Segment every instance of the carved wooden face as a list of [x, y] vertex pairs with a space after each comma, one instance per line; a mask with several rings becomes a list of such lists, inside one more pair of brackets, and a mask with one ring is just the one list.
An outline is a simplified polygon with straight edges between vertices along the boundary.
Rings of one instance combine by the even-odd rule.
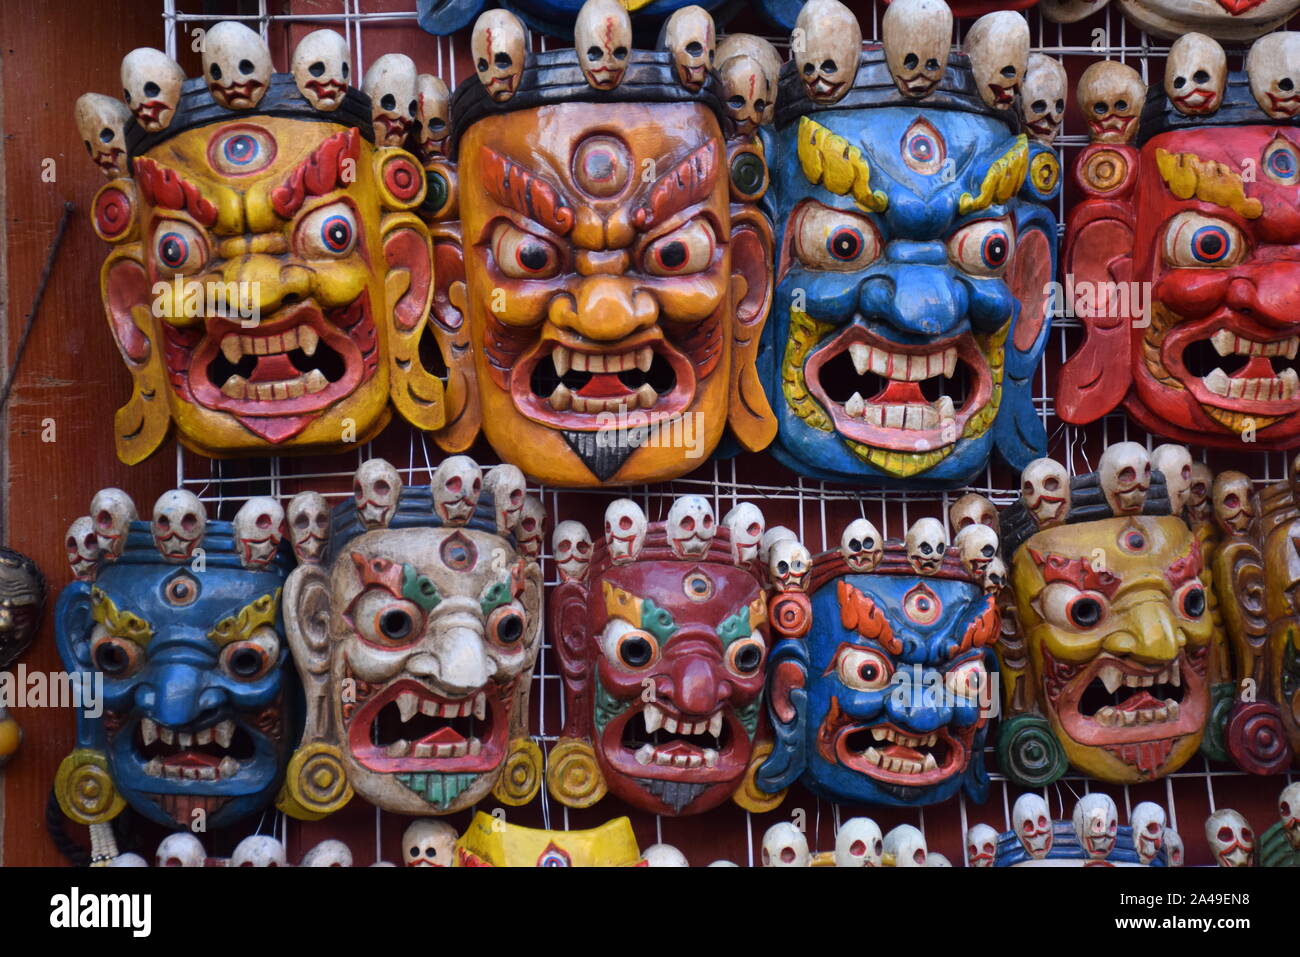
[[5, 549], [0, 555], [0, 667], [6, 667], [28, 648], [36, 636], [45, 597], [45, 584], [31, 562], [19, 554]]
[[[554, 596], [568, 712], [577, 715], [575, 726], [593, 747], [600, 770], [610, 791], [633, 805], [656, 814], [694, 814], [714, 807], [735, 793], [760, 737], [761, 701], [768, 641], [767, 606], [762, 586], [750, 570], [703, 557], [700, 561], [645, 560], [603, 569], [587, 583], [565, 584]], [[663, 548], [661, 532], [649, 544]]]
[[[747, 447], [761, 441], [770, 424], [752, 369], [771, 288], [770, 237], [765, 223], [750, 206], [730, 205], [726, 155], [717, 119], [697, 105], [563, 104], [480, 119], [461, 138], [458, 166], [465, 282], [450, 282], [449, 300], [468, 317], [484, 431], [499, 454], [540, 480], [565, 486], [650, 481], [680, 475], [713, 450], [729, 421]], [[676, 428], [685, 440], [637, 449], [647, 429]]]
[[[135, 397], [117, 416], [119, 457], [135, 463], [153, 451], [174, 419], [183, 443], [206, 454], [268, 452], [286, 448], [338, 447], [368, 438], [386, 423], [389, 391], [412, 423], [441, 426], [441, 385], [434, 386], [434, 406], [412, 401], [408, 386], [435, 383], [414, 355], [432, 289], [427, 228], [404, 210], [420, 200], [424, 177], [413, 157], [400, 150], [375, 150], [354, 130], [327, 123], [251, 115], [236, 121], [190, 129], [135, 160], [138, 236], [120, 227], [119, 244], [102, 267], [102, 291], [109, 322], [135, 384]], [[96, 205], [97, 228], [110, 240], [127, 194], [114, 191]], [[340, 422], [353, 421], [356, 434], [344, 435]]]
[[1256, 37], [1282, 25], [1300, 9], [1298, 0], [1116, 0], [1125, 16], [1143, 30], [1163, 38], [1175, 38], [1192, 31], [1198, 31], [1224, 41], [1242, 41]]
[[[1067, 365], [1061, 401], [1070, 421], [1090, 421], [1125, 399], [1130, 414], [1147, 429], [1176, 440], [1232, 448], [1246, 439], [1265, 449], [1291, 448], [1300, 434], [1300, 367], [1295, 363], [1300, 336], [1296, 292], [1300, 279], [1300, 220], [1294, 212], [1300, 195], [1300, 131], [1287, 127], [1261, 125], [1172, 131], [1148, 140], [1116, 189], [1133, 188], [1133, 201], [1122, 200], [1125, 216], [1081, 217], [1072, 237], [1073, 262], [1069, 265], [1078, 282], [1109, 282], [1122, 273], [1138, 288], [1149, 289], [1149, 322], [1122, 323], [1108, 341], [1104, 333], [1069, 361], [1078, 368], [1107, 365], [1111, 371], [1088, 386], [1073, 386]], [[1084, 315], [1090, 330], [1117, 323]], [[1240, 171], [1243, 156], [1256, 173], [1249, 183]]]
[[[309, 694], [320, 693], [328, 711], [310, 714], [303, 741], [318, 738], [339, 749], [348, 783], [366, 800], [389, 811], [418, 815], [447, 814], [480, 801], [495, 785], [517, 738], [525, 735], [527, 690], [541, 637], [541, 579], [537, 564], [523, 562], [506, 539], [477, 529], [446, 527], [369, 531], [344, 546], [328, 568], [304, 567], [290, 590], [298, 605], [285, 613], [289, 636]], [[320, 607], [329, 607], [325, 619], [312, 615]]]
[[1154, 779], [1180, 768], [1198, 748], [1209, 710], [1210, 646], [1217, 628], [1206, 595], [1209, 578], [1196, 539], [1181, 520], [1172, 517], [1132, 516], [1061, 526], [1034, 534], [1016, 553], [1012, 574], [1020, 625], [1030, 656], [1026, 684], [1074, 766], [1105, 781], [1132, 783]]

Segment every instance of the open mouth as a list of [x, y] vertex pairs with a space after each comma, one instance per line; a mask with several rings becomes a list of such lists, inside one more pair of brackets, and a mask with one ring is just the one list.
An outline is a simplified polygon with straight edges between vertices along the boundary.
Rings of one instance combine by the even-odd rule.
[[94, 154], [93, 160], [98, 167], [106, 173], [115, 174], [119, 157], [123, 154], [123, 150], [115, 147], [107, 150], [96, 150]]
[[1089, 120], [1088, 125], [1095, 136], [1111, 133], [1125, 135], [1137, 117], [1127, 116], [1110, 115], [1102, 118]]
[[990, 83], [988, 86], [996, 102], [1009, 104], [1013, 102], [1015, 93], [1017, 89], [1017, 85], [1004, 86], [1004, 85]]
[[242, 83], [235, 83], [219, 86], [227, 102], [234, 107], [245, 107], [253, 105], [253, 94], [265, 85], [258, 80], [250, 80]]
[[1176, 103], [1191, 110], [1195, 110], [1208, 107], [1216, 100], [1218, 95], [1216, 91], [1211, 89], [1197, 88], [1182, 96], [1174, 98]]
[[[840, 763], [871, 778], [898, 785], [919, 787], [936, 783], [958, 773], [965, 764], [969, 743], [952, 736], [946, 727], [924, 734], [907, 733], [888, 721], [873, 725], [851, 725], [840, 730], [835, 739], [835, 756]], [[973, 728], [968, 732], [960, 732], [964, 738], [974, 732]]]
[[1195, 322], [1186, 322], [1157, 302], [1152, 304], [1152, 321], [1143, 338], [1144, 361], [1151, 375], [1164, 385], [1189, 392], [1207, 416], [1223, 426], [1239, 432], [1249, 428], [1261, 429], [1300, 409], [1300, 366], [1295, 362], [1300, 349], [1300, 337], [1272, 334], [1228, 312]]
[[618, 762], [620, 771], [642, 778], [672, 777], [678, 779], [705, 781], [729, 780], [738, 773], [744, 763], [738, 754], [737, 744], [743, 737], [746, 742], [749, 738], [738, 729], [723, 707], [706, 716], [685, 716], [667, 711], [662, 705], [647, 702], [643, 709], [629, 714], [620, 729], [610, 728], [619, 738]]
[[1283, 97], [1276, 94], [1270, 91], [1266, 94], [1269, 98], [1273, 111], [1282, 113], [1288, 117], [1294, 117], [1300, 110], [1300, 94]]
[[810, 91], [814, 96], [823, 97], [833, 95], [839, 91], [844, 85], [843, 81], [837, 82], [833, 82], [823, 76], [819, 76], [809, 84]]
[[919, 95], [927, 92], [935, 86], [938, 81], [929, 78], [923, 75], [918, 75], [908, 78], [901, 75], [896, 75], [896, 80], [901, 83], [908, 92], [913, 95]]
[[695, 374], [688, 358], [661, 338], [641, 336], [636, 343], [594, 351], [588, 346], [573, 346], [554, 340], [544, 340], [522, 360], [511, 377], [511, 390], [517, 405], [527, 417], [554, 427], [588, 431], [608, 426], [598, 415], [644, 413], [644, 426], [686, 410], [695, 392]]
[[315, 93], [318, 99], [328, 102], [340, 101], [347, 90], [347, 84], [339, 81], [331, 80], [313, 80], [307, 80], [305, 85]]
[[196, 781], [213, 782], [231, 778], [238, 774], [241, 764], [253, 760], [256, 750], [252, 736], [239, 724], [229, 718], [199, 730], [182, 730], [162, 725], [144, 716], [137, 725], [131, 743], [144, 773], [151, 777], [175, 781]]
[[362, 705], [362, 691], [358, 690], [358, 708], [349, 722], [348, 739], [353, 756], [364, 767], [380, 773], [411, 772], [456, 773], [483, 772], [497, 768], [504, 754], [509, 722], [506, 711], [509, 694], [504, 697], [489, 688], [461, 698], [443, 696], [410, 679], [401, 679], [367, 696]]

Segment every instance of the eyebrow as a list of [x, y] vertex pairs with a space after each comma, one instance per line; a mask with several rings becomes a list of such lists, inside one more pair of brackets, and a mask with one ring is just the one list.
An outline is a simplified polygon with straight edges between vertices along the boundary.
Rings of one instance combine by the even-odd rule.
[[1173, 587], [1177, 587], [1194, 579], [1198, 579], [1203, 566], [1201, 549], [1199, 539], [1193, 538], [1188, 553], [1170, 563], [1164, 574]]
[[151, 624], [132, 612], [120, 610], [109, 596], [96, 585], [91, 591], [92, 607], [92, 619], [107, 630], [113, 636], [129, 640], [143, 648], [147, 646], [153, 637], [153, 629]]
[[1173, 153], [1158, 148], [1155, 152], [1156, 164], [1161, 177], [1176, 198], [1184, 200], [1192, 198], [1228, 209], [1247, 219], [1257, 219], [1264, 213], [1261, 199], [1245, 197], [1243, 176], [1230, 170], [1225, 165], [1203, 159], [1191, 152]]
[[301, 206], [307, 195], [319, 196], [345, 186], [351, 181], [345, 172], [350, 168], [354, 171], [360, 155], [360, 135], [356, 128], [332, 134], [289, 173], [282, 185], [272, 190], [270, 196], [272, 208], [282, 219], [290, 219]]
[[177, 171], [163, 166], [148, 158], [137, 158], [134, 162], [135, 179], [145, 199], [154, 206], [189, 213], [196, 221], [209, 228], [217, 223], [217, 208], [211, 201], [204, 197], [198, 187]]
[[1010, 199], [1020, 190], [1028, 171], [1028, 137], [1021, 133], [1004, 154], [990, 164], [983, 177], [978, 194], [973, 196], [967, 192], [959, 196], [958, 211], [963, 215], [988, 208], [993, 202], [1004, 203]]
[[540, 176], [528, 170], [487, 146], [482, 146], [480, 155], [487, 192], [498, 203], [524, 215], [557, 235], [567, 235], [575, 224], [574, 210], [557, 187]]
[[1100, 592], [1109, 599], [1113, 599], [1122, 582], [1121, 578], [1108, 570], [1098, 570], [1094, 568], [1091, 559], [1080, 557], [1071, 559], [1057, 554], [1049, 554], [1045, 556], [1031, 548], [1029, 554], [1042, 573], [1044, 586], [1058, 581], [1067, 583], [1082, 591], [1087, 590]]
[[882, 213], [888, 208], [888, 198], [885, 192], [871, 187], [871, 167], [858, 147], [852, 145], [844, 138], [805, 116], [801, 118], [798, 133], [797, 154], [801, 170], [810, 184], [820, 185], [834, 195], [851, 195], [863, 211]]
[[643, 231], [688, 207], [706, 199], [713, 191], [718, 176], [718, 145], [710, 141], [697, 148], [665, 175], [656, 180], [648, 193], [646, 204], [636, 210], [633, 217], [634, 226]]
[[248, 640], [258, 628], [265, 626], [273, 627], [282, 590], [278, 589], [273, 593], [264, 595], [247, 604], [236, 613], [223, 619], [215, 624], [208, 634], [208, 638], [219, 647], [223, 647], [234, 642]]
[[903, 650], [902, 643], [893, 633], [892, 626], [873, 598], [841, 579], [837, 583], [837, 593], [842, 625], [862, 637], [876, 641], [892, 654], [899, 655]]

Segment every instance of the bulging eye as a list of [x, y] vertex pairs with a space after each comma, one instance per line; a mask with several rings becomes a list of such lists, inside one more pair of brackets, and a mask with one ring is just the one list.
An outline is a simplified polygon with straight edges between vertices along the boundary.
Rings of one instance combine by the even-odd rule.
[[888, 687], [894, 670], [886, 655], [872, 649], [843, 645], [837, 654], [834, 667], [841, 682], [849, 688], [859, 691], [878, 691]]
[[513, 602], [494, 609], [488, 617], [486, 629], [489, 640], [499, 647], [510, 650], [519, 649], [526, 633], [526, 616], [521, 606]]
[[354, 210], [347, 203], [334, 203], [314, 210], [304, 217], [298, 228], [298, 243], [305, 257], [311, 259], [341, 258], [352, 253], [358, 241], [358, 228]]
[[863, 269], [878, 258], [882, 245], [879, 233], [870, 219], [844, 210], [838, 210], [816, 203], [808, 203], [799, 211], [794, 233], [795, 253], [804, 265], [812, 269], [839, 271], [855, 271]]
[[986, 672], [982, 661], [976, 659], [958, 665], [947, 672], [944, 677], [945, 685], [952, 694], [969, 699], [978, 698], [984, 685]]
[[940, 616], [942, 612], [942, 604], [937, 595], [922, 585], [908, 592], [904, 597], [904, 612], [910, 620], [922, 625], [929, 625], [934, 623]]
[[501, 223], [494, 232], [491, 245], [494, 259], [499, 270], [508, 277], [519, 279], [536, 279], [549, 278], [558, 274], [560, 266], [560, 255], [555, 246], [543, 238], [521, 230], [509, 223]]
[[393, 647], [407, 645], [419, 639], [423, 632], [424, 619], [422, 610], [413, 602], [398, 598], [381, 589], [370, 589], [359, 596], [353, 604], [350, 613], [355, 628], [364, 640], [382, 647]]
[[239, 126], [219, 135], [213, 140], [208, 150], [209, 160], [214, 168], [228, 175], [240, 176], [259, 171], [268, 166], [275, 158], [276, 149], [274, 140], [263, 131], [253, 126]]
[[1282, 185], [1291, 186], [1300, 182], [1300, 152], [1287, 140], [1278, 135], [1265, 150], [1262, 166], [1268, 178]]
[[658, 276], [682, 275], [697, 273], [707, 269], [713, 261], [715, 245], [712, 229], [703, 221], [696, 219], [652, 242], [643, 254], [643, 268], [646, 273]]
[[222, 651], [220, 657], [221, 668], [230, 676], [241, 681], [252, 681], [262, 678], [273, 669], [279, 660], [280, 644], [279, 639], [273, 629], [264, 626], [256, 631], [250, 639], [230, 643]]
[[1173, 603], [1176, 612], [1185, 618], [1195, 621], [1200, 620], [1206, 612], [1207, 603], [1204, 589], [1200, 581], [1191, 581], [1179, 587], [1174, 596]]
[[618, 638], [616, 645], [616, 655], [619, 662], [628, 668], [637, 669], [646, 667], [656, 659], [658, 652], [657, 641], [649, 633], [635, 629], [625, 633]]
[[1164, 256], [1166, 264], [1176, 267], [1227, 267], [1240, 263], [1247, 251], [1246, 240], [1238, 228], [1225, 220], [1188, 211], [1175, 216], [1167, 228], [1165, 241]]
[[947, 245], [950, 260], [959, 268], [969, 274], [979, 276], [998, 276], [1004, 271], [1014, 256], [1015, 248], [1015, 229], [1009, 218], [979, 220], [962, 227], [949, 238]]
[[1039, 599], [1042, 616], [1051, 624], [1071, 630], [1090, 630], [1098, 626], [1105, 618], [1108, 612], [1108, 602], [1102, 594], [1092, 591], [1082, 591], [1064, 582], [1053, 582], [1043, 589]]
[[91, 657], [94, 667], [109, 678], [123, 678], [135, 672], [142, 657], [142, 650], [138, 645], [127, 639], [102, 632], [92, 638]]
[[165, 276], [194, 273], [205, 264], [207, 259], [207, 244], [198, 230], [186, 223], [176, 220], [167, 220], [160, 223], [155, 231], [153, 249], [155, 263], [159, 272]]
[[747, 677], [756, 674], [762, 666], [765, 655], [765, 647], [761, 638], [756, 635], [733, 643], [727, 650], [726, 658], [728, 667], [736, 674]]

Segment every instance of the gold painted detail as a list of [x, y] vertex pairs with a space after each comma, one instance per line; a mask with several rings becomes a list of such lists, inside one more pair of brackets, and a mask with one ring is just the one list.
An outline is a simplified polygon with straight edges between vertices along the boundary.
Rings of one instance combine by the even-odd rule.
[[249, 640], [258, 628], [265, 626], [273, 628], [282, 590], [278, 589], [274, 593], [261, 596], [239, 610], [236, 614], [223, 619], [212, 628], [208, 635], [209, 639], [220, 648], [233, 642]]
[[109, 596], [101, 588], [93, 587], [91, 592], [92, 610], [92, 617], [95, 622], [103, 627], [113, 636], [129, 640], [143, 647], [147, 645], [153, 636], [153, 629], [149, 622], [129, 611], [120, 610]]
[[808, 390], [804, 372], [804, 363], [811, 350], [834, 329], [833, 324], [820, 322], [799, 311], [792, 309], [790, 331], [782, 364], [782, 390], [789, 405], [797, 417], [815, 429], [828, 432], [833, 431], [832, 421], [823, 408], [813, 399]]
[[1259, 199], [1245, 197], [1243, 177], [1225, 164], [1202, 159], [1191, 152], [1174, 154], [1158, 148], [1155, 152], [1156, 164], [1161, 176], [1175, 197], [1185, 200], [1193, 198], [1227, 208], [1248, 219], [1256, 219], [1262, 215], [1263, 205]]
[[882, 212], [888, 207], [888, 198], [883, 191], [870, 189], [870, 167], [860, 150], [845, 139], [805, 116], [800, 121], [797, 155], [804, 175], [812, 185], [821, 185], [834, 195], [851, 195], [861, 208], [870, 212]]
[[991, 164], [984, 178], [978, 195], [973, 197], [968, 193], [963, 193], [959, 199], [958, 210], [963, 215], [986, 208], [995, 203], [1004, 203], [1016, 194], [1022, 185], [1028, 170], [1028, 137], [1022, 134], [1016, 138], [1011, 148]]

